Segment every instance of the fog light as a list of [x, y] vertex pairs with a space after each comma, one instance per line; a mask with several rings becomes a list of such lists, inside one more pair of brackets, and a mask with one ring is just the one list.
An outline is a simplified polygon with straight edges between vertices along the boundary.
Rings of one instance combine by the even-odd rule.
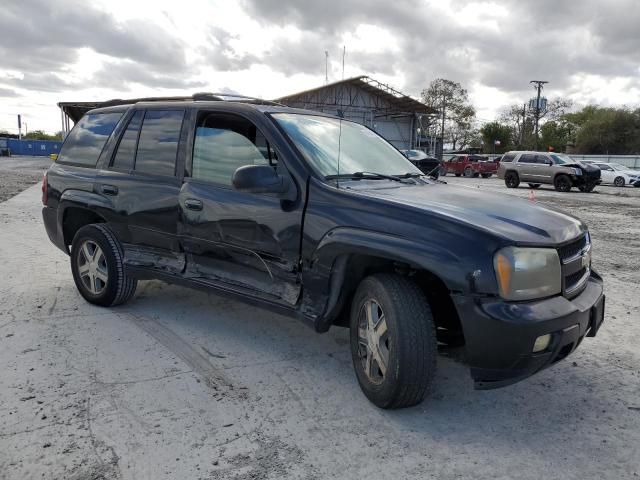
[[551, 339], [551, 334], [547, 334], [545, 335], [539, 336], [536, 340], [533, 347], [533, 353], [537, 353], [545, 350], [549, 346]]

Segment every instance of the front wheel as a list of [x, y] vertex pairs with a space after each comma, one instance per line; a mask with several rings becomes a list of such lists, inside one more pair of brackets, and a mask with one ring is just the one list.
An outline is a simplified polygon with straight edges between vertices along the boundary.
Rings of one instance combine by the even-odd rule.
[[126, 302], [134, 295], [138, 281], [126, 275], [123, 261], [124, 255], [120, 244], [110, 229], [105, 224], [92, 224], [80, 228], [74, 237], [71, 248], [71, 269], [76, 286], [82, 296], [90, 303], [102, 306], [115, 306]]
[[426, 296], [414, 282], [405, 277], [393, 274], [375, 274], [364, 279], [360, 284], [353, 299], [350, 322], [350, 341], [353, 364], [360, 387], [367, 398], [378, 407], [388, 409], [406, 407], [421, 403], [434, 379], [436, 368], [437, 342], [433, 317]]
[[466, 167], [464, 170], [464, 176], [469, 178], [473, 176], [474, 174], [474, 173], [471, 167]]
[[580, 191], [585, 193], [589, 193], [593, 191], [596, 185], [597, 184], [588, 184], [586, 185], [582, 185], [578, 187]]
[[572, 186], [570, 178], [567, 175], [562, 174], [555, 176], [554, 182], [554, 186], [557, 191], [562, 192], [568, 192], [571, 190]]
[[505, 184], [507, 188], [516, 188], [519, 186], [520, 182], [518, 174], [515, 172], [511, 171], [506, 173], [504, 178]]
[[624, 187], [625, 185], [625, 179], [622, 177], [616, 177], [614, 180], [614, 185], [617, 187]]

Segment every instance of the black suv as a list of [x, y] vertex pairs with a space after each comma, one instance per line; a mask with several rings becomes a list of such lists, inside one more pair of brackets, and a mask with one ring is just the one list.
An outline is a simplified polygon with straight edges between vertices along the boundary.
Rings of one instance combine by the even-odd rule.
[[214, 291], [268, 309], [299, 318], [321, 333], [336, 325], [349, 327], [354, 368], [361, 388], [372, 403], [388, 409], [420, 403], [434, 378], [438, 343], [463, 344], [476, 388], [492, 388], [510, 384], [529, 376], [570, 354], [586, 336], [594, 336], [604, 317], [603, 279], [591, 267], [591, 241], [586, 226], [576, 218], [520, 199], [432, 181], [384, 139], [362, 125], [329, 115], [250, 100], [232, 101], [203, 96], [111, 106], [88, 112], [67, 136], [58, 158], [43, 179], [43, 220], [52, 243], [70, 254], [72, 274], [80, 294], [89, 302], [108, 307], [124, 303], [134, 295], [137, 280], [156, 279]]

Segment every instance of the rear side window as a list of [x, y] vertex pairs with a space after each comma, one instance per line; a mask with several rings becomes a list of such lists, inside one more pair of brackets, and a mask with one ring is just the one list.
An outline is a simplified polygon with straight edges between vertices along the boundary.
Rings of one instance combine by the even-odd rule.
[[178, 146], [184, 114], [184, 110], [148, 110], [145, 115], [139, 137], [135, 165], [136, 172], [167, 176], [174, 176]]
[[505, 154], [500, 160], [500, 162], [511, 162], [514, 160], [515, 156], [514, 154]]
[[137, 111], [131, 119], [121, 139], [111, 166], [115, 169], [130, 171], [133, 167], [137, 142], [141, 123], [144, 112], [142, 111]]
[[519, 160], [519, 163], [536, 163], [536, 156], [531, 154], [525, 154], [521, 156]]
[[84, 116], [74, 127], [68, 135], [61, 149], [57, 162], [90, 167], [95, 167], [98, 159], [107, 140], [110, 136], [123, 114], [122, 112], [115, 112], [111, 113], [90, 113]]

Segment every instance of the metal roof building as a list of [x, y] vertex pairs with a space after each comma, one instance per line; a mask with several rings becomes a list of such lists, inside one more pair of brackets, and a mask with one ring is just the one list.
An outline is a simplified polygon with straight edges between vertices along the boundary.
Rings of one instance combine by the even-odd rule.
[[[403, 149], [414, 148], [418, 142], [417, 129], [422, 125], [427, 126], [428, 121], [421, 122], [423, 116], [433, 115], [437, 112], [423, 103], [367, 76], [360, 76], [347, 79], [276, 99], [279, 103], [292, 107], [308, 109], [340, 116], [367, 126], [379, 133], [398, 148]], [[75, 123], [88, 111], [94, 108], [127, 103], [158, 100], [192, 100], [199, 95], [218, 96], [228, 96], [225, 94], [197, 94], [189, 97], [181, 96], [156, 98], [118, 99], [101, 102], [63, 102], [57, 103], [61, 110], [62, 129], [65, 134], [71, 129], [71, 121]], [[229, 95], [241, 101], [241, 96]]]
[[[400, 149], [414, 148], [417, 143], [417, 128], [421, 126], [421, 116], [437, 114], [435, 110], [421, 102], [367, 76], [359, 76], [328, 84], [312, 89], [278, 98], [277, 101], [291, 107], [308, 109], [340, 116], [370, 127]], [[428, 123], [425, 119], [424, 126]]]

